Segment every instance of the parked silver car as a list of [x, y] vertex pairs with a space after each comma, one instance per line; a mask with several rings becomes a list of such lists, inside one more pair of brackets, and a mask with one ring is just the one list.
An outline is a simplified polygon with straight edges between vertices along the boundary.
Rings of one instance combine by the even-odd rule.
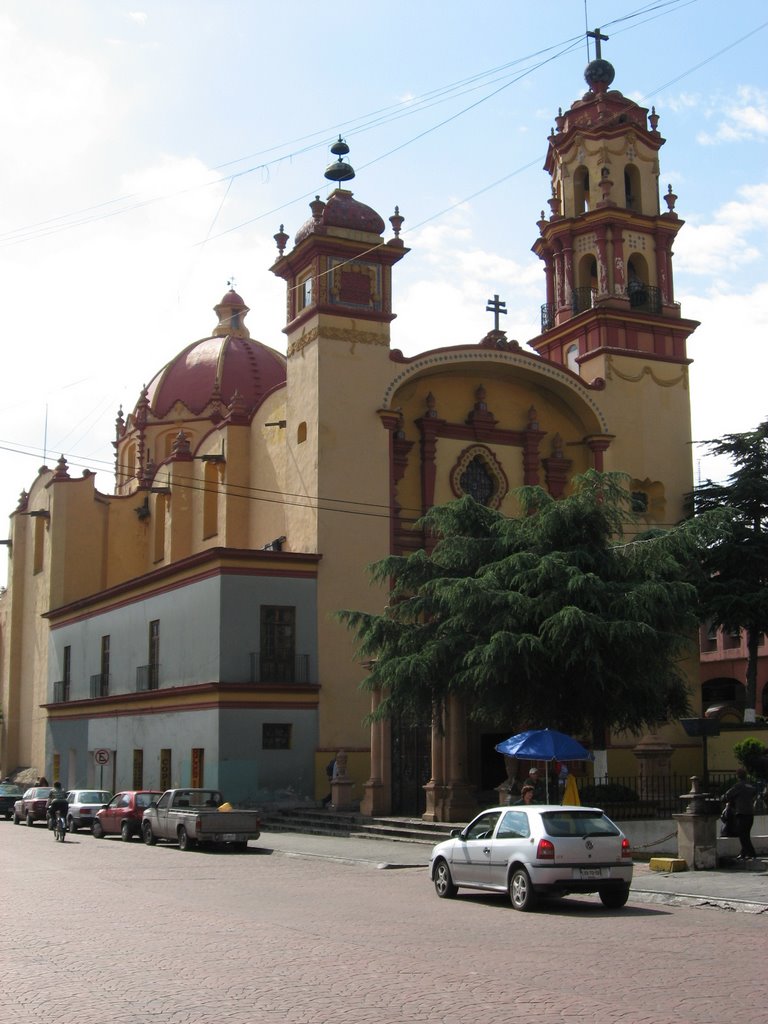
[[67, 828], [72, 834], [81, 828], [91, 829], [97, 811], [112, 799], [112, 792], [103, 790], [89, 790], [80, 789], [67, 792], [67, 799], [69, 804], [67, 816]]
[[509, 893], [513, 908], [523, 911], [534, 909], [540, 896], [597, 892], [605, 907], [620, 908], [627, 902], [633, 871], [630, 843], [622, 832], [600, 809], [576, 806], [542, 805], [521, 805], [486, 809], [464, 828], [454, 830], [451, 838], [436, 845], [431, 854], [430, 875], [439, 898], [452, 898], [460, 887]]

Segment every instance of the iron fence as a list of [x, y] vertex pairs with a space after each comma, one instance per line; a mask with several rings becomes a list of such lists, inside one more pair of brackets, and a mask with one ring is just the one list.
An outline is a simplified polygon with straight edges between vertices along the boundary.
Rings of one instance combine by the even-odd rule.
[[[674, 774], [657, 776], [610, 776], [603, 779], [576, 778], [581, 804], [600, 807], [613, 820], [669, 819], [672, 815], [685, 812], [688, 806], [688, 800], [682, 798], [691, 791], [691, 776]], [[722, 773], [722, 779], [715, 780], [711, 772], [707, 786], [702, 785], [702, 790], [706, 791], [719, 802], [720, 794], [736, 779], [734, 774]]]

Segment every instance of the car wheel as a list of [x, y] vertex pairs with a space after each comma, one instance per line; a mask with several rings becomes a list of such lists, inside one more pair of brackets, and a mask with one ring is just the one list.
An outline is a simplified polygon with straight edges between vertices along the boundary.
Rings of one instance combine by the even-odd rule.
[[92, 827], [92, 834], [95, 838], [99, 839], [103, 839], [105, 835], [103, 827], [99, 820], [94, 820]]
[[509, 881], [509, 894], [513, 909], [521, 911], [530, 911], [534, 909], [537, 903], [537, 897], [525, 868], [518, 868], [512, 874]]
[[120, 834], [121, 841], [128, 842], [132, 839], [132, 834], [130, 825], [128, 821], [123, 821], [121, 825]]
[[185, 827], [181, 825], [178, 831], [178, 842], [180, 850], [185, 851], [191, 850], [194, 845], [194, 840], [189, 837]]
[[142, 837], [145, 844], [149, 846], [152, 846], [156, 844], [157, 840], [152, 830], [152, 828], [149, 822], [145, 822], [142, 828]]
[[5, 816], [6, 820], [10, 820], [12, 816], [12, 812], [10, 810], [6, 812]]
[[28, 827], [32, 827], [34, 823], [34, 820], [32, 815], [31, 814], [27, 814], [26, 821], [26, 823]]
[[607, 909], [618, 909], [624, 906], [628, 900], [630, 889], [630, 885], [625, 885], [620, 888], [603, 889], [599, 890], [599, 896], [602, 903]]
[[20, 823], [20, 818], [14, 809], [13, 816], [13, 821], [14, 825], [19, 825]]
[[77, 826], [73, 817], [68, 815], [67, 822], [67, 828], [70, 833], [73, 834], [77, 831]]
[[444, 860], [439, 860], [434, 868], [433, 878], [436, 894], [441, 898], [452, 898], [456, 896], [458, 888], [453, 882], [447, 862]]

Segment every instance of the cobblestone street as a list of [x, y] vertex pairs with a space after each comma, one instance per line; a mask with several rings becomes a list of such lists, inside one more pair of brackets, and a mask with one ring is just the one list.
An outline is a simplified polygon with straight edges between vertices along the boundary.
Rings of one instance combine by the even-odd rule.
[[21, 1023], [85, 1024], [157, 1022], [164, 1024], [331, 1024], [409, 1024], [413, 1022], [589, 1022], [639, 1024], [720, 1024], [724, 1019], [746, 1024], [764, 1022], [764, 915], [631, 903], [622, 911], [606, 911], [595, 896], [561, 900], [532, 915], [513, 912], [505, 898], [463, 893], [455, 901], [438, 900], [423, 868], [378, 871], [373, 865], [291, 856], [272, 850], [268, 833], [245, 854], [181, 852], [175, 847], [148, 847], [79, 834], [58, 845], [47, 831], [0, 823], [2, 1020]]

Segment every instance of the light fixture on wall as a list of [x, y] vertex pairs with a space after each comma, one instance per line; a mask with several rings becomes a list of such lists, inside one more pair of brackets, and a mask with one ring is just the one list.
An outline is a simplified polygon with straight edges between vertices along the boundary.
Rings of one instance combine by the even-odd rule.
[[281, 536], [271, 541], [264, 546], [263, 550], [268, 551], [281, 551], [283, 543], [287, 540], [285, 536]]

